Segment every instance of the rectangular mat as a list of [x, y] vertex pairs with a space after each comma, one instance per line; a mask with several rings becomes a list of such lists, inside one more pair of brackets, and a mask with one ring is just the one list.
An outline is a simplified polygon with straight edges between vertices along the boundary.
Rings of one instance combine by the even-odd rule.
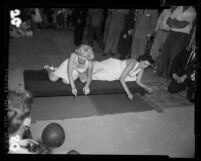
[[134, 97], [132, 102], [128, 100], [126, 94], [106, 94], [104, 95], [99, 95], [93, 96], [95, 95], [90, 95], [89, 97], [92, 103], [100, 115], [109, 114], [123, 113], [132, 112], [140, 112], [144, 111], [153, 110], [153, 108], [141, 98], [137, 95], [139, 94], [134, 94]]
[[35, 98], [34, 101], [34, 106], [32, 110], [31, 115], [33, 122], [43, 120], [61, 120], [69, 118], [88, 117], [88, 116], [99, 115], [112, 114], [132, 112], [140, 112], [144, 111], [153, 110], [153, 108], [135, 93], [134, 98], [132, 102], [128, 100], [125, 94], [105, 94], [103, 95], [78, 96], [74, 99], [72, 96], [52, 97], [43, 97]]
[[35, 98], [34, 101], [34, 106], [32, 109], [31, 115], [33, 122], [43, 120], [62, 120], [68, 118], [86, 117], [95, 115], [99, 115], [98, 114], [96, 110], [87, 97], [88, 96], [79, 96], [74, 99], [74, 97], [72, 96], [61, 96], [57, 97], [43, 97]]

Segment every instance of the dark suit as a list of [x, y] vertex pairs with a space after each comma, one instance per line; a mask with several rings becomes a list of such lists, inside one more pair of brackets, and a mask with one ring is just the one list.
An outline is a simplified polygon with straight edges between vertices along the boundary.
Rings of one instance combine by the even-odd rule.
[[77, 46], [79, 46], [82, 42], [83, 35], [84, 31], [84, 29], [86, 22], [87, 9], [82, 9], [76, 8], [73, 10], [74, 26], [75, 26], [74, 31], [74, 44]]
[[185, 90], [187, 86], [188, 87], [187, 92], [187, 96], [188, 98], [192, 98], [192, 94], [193, 96], [195, 82], [191, 80], [191, 76], [195, 70], [195, 55], [193, 58], [191, 55], [192, 50], [187, 51], [186, 49], [185, 49], [176, 56], [172, 64], [171, 71], [171, 78], [173, 74], [177, 74], [179, 76], [187, 75], [187, 78], [185, 79], [183, 83], [177, 83], [172, 77], [172, 80], [169, 86], [168, 87], [168, 91], [171, 93], [176, 93]]
[[129, 35], [128, 32], [129, 30], [133, 29], [135, 21], [134, 22], [135, 14], [135, 9], [130, 9], [128, 13], [125, 18], [124, 26], [120, 36], [118, 47], [118, 51], [121, 55], [121, 58], [124, 59], [125, 59], [128, 53], [129, 53], [129, 58], [131, 57], [130, 52], [132, 41], [132, 34]]
[[136, 20], [134, 30], [135, 30], [133, 36], [131, 50], [131, 58], [135, 59], [139, 57], [141, 55], [143, 55], [145, 50], [147, 37], [148, 34], [151, 35], [153, 34], [157, 21], [158, 17], [158, 10], [156, 9], [150, 9], [142, 10], [144, 9], [140, 9], [136, 11]]
[[103, 17], [103, 9], [89, 9], [88, 12], [89, 16], [88, 33], [88, 41], [89, 45], [91, 45], [93, 47], [94, 34], [95, 35], [99, 46], [102, 49], [104, 49], [103, 36], [102, 38], [101, 28]]

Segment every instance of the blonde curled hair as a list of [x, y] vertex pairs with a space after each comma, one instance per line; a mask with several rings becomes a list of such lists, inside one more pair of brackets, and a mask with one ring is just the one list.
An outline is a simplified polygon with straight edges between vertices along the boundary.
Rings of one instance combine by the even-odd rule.
[[94, 58], [94, 53], [92, 47], [88, 45], [84, 44], [80, 45], [75, 51], [75, 53], [83, 57], [87, 58], [87, 60], [93, 60]]

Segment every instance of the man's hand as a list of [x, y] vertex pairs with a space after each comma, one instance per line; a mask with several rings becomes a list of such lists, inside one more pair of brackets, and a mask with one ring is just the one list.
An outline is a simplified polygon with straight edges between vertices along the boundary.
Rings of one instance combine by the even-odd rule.
[[132, 35], [134, 33], [134, 29], [130, 29], [128, 32], [128, 35]]
[[177, 74], [173, 74], [172, 76], [175, 81], [178, 81], [179, 79], [179, 78]]
[[24, 146], [24, 147], [28, 145], [29, 144], [34, 144], [38, 145], [39, 143], [31, 139], [22, 139], [24, 140], [20, 140], [19, 143], [20, 146]]
[[193, 72], [193, 74], [191, 76], [191, 80], [194, 81], [195, 81], [195, 72]]
[[188, 76], [184, 75], [180, 77], [177, 81], [179, 83], [183, 83], [187, 77]]
[[127, 37], [126, 33], [125, 35], [124, 33], [123, 38], [126, 39]]

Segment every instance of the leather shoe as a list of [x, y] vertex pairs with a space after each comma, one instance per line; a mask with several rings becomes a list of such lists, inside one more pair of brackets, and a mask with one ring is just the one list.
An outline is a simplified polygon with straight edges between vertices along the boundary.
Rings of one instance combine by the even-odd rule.
[[106, 53], [103, 53], [103, 56], [108, 56], [110, 54]]
[[123, 60], [125, 60], [125, 57], [120, 56], [118, 59]]

